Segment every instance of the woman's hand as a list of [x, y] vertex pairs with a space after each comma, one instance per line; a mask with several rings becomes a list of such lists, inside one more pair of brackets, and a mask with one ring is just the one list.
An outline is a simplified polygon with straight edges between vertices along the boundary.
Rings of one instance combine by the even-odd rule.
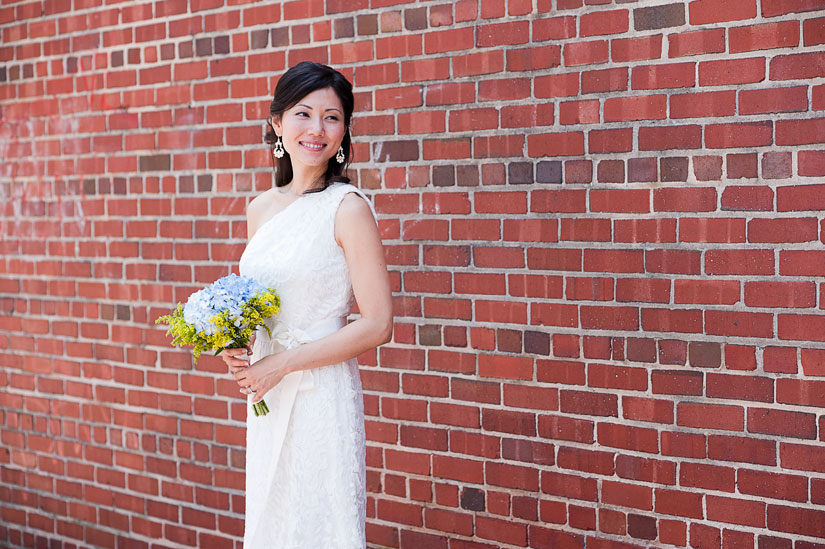
[[[218, 354], [229, 368], [233, 376], [237, 373], [248, 368], [256, 335], [254, 331], [246, 347], [240, 348], [234, 348], [226, 349]], [[243, 388], [242, 393], [247, 394], [251, 394]]]
[[285, 360], [284, 352], [268, 355], [250, 366], [239, 368], [233, 370], [233, 377], [241, 388], [241, 394], [253, 394], [252, 404], [259, 402], [269, 390], [276, 386], [290, 371]]

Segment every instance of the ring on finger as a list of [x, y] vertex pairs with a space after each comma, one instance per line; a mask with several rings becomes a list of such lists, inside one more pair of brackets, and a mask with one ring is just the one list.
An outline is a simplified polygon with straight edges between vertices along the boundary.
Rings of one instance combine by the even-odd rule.
[[253, 389], [250, 387], [248, 387], [249, 391], [253, 394], [257, 393], [257, 390]]

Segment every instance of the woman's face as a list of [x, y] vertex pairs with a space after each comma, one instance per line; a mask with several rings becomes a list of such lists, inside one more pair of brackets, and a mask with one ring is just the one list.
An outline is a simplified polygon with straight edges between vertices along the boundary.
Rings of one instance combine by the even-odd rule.
[[282, 138], [284, 148], [290, 155], [294, 170], [299, 164], [309, 167], [321, 166], [326, 170], [327, 163], [337, 152], [346, 132], [343, 107], [339, 98], [332, 88], [327, 87], [310, 92], [294, 106], [283, 113], [280, 120], [276, 117], [272, 120], [273, 127]]

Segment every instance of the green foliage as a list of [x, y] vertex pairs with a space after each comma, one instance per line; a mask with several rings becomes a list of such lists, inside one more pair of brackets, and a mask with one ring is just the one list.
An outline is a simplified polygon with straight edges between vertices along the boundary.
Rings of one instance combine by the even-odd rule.
[[195, 362], [203, 352], [214, 351], [215, 356], [227, 348], [241, 348], [246, 346], [257, 328], [261, 326], [271, 335], [270, 329], [264, 321], [280, 312], [280, 299], [275, 290], [271, 288], [264, 292], [259, 292], [242, 305], [242, 313], [240, 317], [232, 317], [227, 310], [212, 317], [211, 321], [217, 328], [214, 334], [208, 335], [203, 331], [197, 332], [193, 325], [188, 324], [183, 317], [183, 304], [179, 303], [172, 314], [159, 317], [154, 323], [168, 325], [167, 335], [173, 335], [172, 346], [193, 346]]

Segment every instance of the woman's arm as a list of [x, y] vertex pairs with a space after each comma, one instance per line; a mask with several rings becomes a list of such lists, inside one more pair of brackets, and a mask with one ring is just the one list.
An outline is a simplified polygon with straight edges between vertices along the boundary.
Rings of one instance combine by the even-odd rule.
[[321, 339], [265, 357], [248, 368], [238, 368], [234, 376], [242, 387], [254, 387], [257, 391], [254, 401], [258, 401], [288, 373], [342, 362], [389, 341], [392, 336], [393, 321], [390, 282], [379, 232], [369, 207], [363, 199], [352, 192], [343, 198], [335, 218], [335, 235], [345, 254], [354, 293], [360, 312], [360, 318], [337, 331]]

